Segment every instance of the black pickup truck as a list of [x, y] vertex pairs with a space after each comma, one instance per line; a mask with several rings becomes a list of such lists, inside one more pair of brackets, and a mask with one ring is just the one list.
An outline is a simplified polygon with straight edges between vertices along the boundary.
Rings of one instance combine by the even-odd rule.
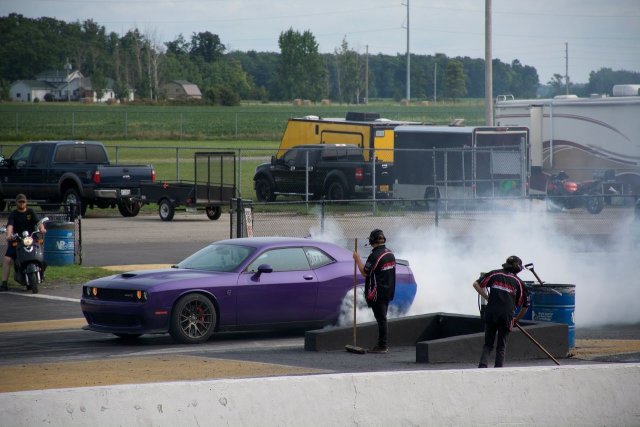
[[43, 203], [59, 203], [70, 204], [80, 202], [81, 214], [85, 215], [87, 207], [95, 207], [102, 208], [117, 207], [123, 217], [132, 217], [137, 215], [141, 207], [140, 194], [140, 181], [145, 180], [155, 180], [155, 171], [151, 165], [111, 165], [104, 146], [100, 142], [90, 141], [37, 141], [23, 144], [7, 159], [0, 155], [0, 210], [4, 210], [7, 204], [20, 193], [26, 194], [28, 198]]
[[[374, 163], [365, 161], [362, 148], [355, 145], [343, 144], [310, 144], [299, 145], [286, 151], [280, 158], [272, 157], [270, 162], [257, 166], [254, 178], [254, 187], [258, 201], [274, 201], [277, 195], [308, 195], [312, 199], [326, 198], [332, 200], [351, 199], [372, 196]], [[376, 197], [387, 197], [392, 183], [391, 164], [375, 161], [375, 175]]]

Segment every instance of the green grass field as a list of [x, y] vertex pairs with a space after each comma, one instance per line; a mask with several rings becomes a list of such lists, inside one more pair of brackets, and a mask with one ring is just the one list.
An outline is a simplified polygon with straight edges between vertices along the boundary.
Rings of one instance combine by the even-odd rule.
[[194, 153], [198, 151], [233, 151], [238, 159], [237, 184], [240, 197], [255, 198], [252, 179], [256, 165], [268, 160], [275, 153], [289, 118], [310, 115], [325, 117], [344, 117], [347, 111], [361, 111], [378, 112], [385, 118], [447, 125], [453, 118], [464, 118], [467, 125], [479, 125], [484, 123], [483, 100], [465, 100], [456, 103], [420, 104], [406, 106], [391, 102], [373, 102], [367, 105], [314, 105], [296, 106], [289, 104], [249, 104], [238, 107], [189, 106], [88, 105], [73, 103], [0, 103], [0, 152], [7, 158], [23, 141], [62, 139], [99, 140], [105, 144], [112, 163], [127, 164], [153, 164], [159, 181], [192, 181], [194, 177]]
[[365, 105], [312, 105], [296, 106], [289, 104], [249, 104], [238, 107], [194, 106], [87, 105], [75, 103], [0, 103], [0, 141], [20, 141], [40, 139], [81, 139], [142, 141], [155, 140], [188, 140], [192, 141], [219, 140], [279, 140], [289, 118], [310, 115], [325, 117], [344, 117], [347, 111], [363, 111], [376, 112], [389, 119], [407, 120], [438, 124], [448, 124], [453, 118], [464, 118], [466, 124], [475, 125], [484, 124], [483, 100], [465, 100], [454, 103], [418, 104], [406, 106], [391, 102], [375, 102]]

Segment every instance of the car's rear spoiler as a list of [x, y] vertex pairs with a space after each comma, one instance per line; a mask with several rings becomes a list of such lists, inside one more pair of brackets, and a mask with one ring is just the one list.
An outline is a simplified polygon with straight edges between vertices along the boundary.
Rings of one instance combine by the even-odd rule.
[[396, 259], [396, 263], [401, 265], [408, 266], [409, 266], [409, 261], [404, 259]]

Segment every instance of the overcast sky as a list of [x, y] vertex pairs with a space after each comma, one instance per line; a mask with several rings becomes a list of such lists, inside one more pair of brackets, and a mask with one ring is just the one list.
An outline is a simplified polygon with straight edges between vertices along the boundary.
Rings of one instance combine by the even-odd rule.
[[[122, 34], [134, 27], [162, 42], [173, 40], [181, 33], [188, 39], [194, 32], [208, 31], [218, 35], [228, 50], [279, 52], [278, 35], [290, 28], [302, 32], [309, 29], [315, 37], [321, 52], [334, 52], [345, 37], [350, 47], [362, 53], [368, 48], [369, 54], [405, 54], [407, 47], [407, 2], [409, 2], [410, 52], [417, 54], [442, 53], [450, 57], [461, 56], [484, 58], [484, 0], [296, 0], [290, 1], [268, 0], [0, 0], [0, 15], [5, 16], [13, 12], [32, 18], [46, 16], [68, 21], [92, 19], [110, 31]], [[493, 57], [507, 63], [515, 59], [537, 69], [541, 83], [547, 83], [555, 73], [565, 75], [565, 43], [568, 43], [568, 60], [570, 81], [586, 84], [590, 72], [604, 67], [640, 72], [640, 0], [493, 0]]]

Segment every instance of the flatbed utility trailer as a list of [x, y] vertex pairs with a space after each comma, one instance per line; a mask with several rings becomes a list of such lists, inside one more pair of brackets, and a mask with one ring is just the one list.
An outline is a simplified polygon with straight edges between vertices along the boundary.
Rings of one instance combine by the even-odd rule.
[[195, 152], [194, 157], [194, 181], [168, 181], [142, 182], [140, 186], [143, 203], [157, 203], [160, 219], [164, 221], [171, 221], [177, 209], [184, 206], [186, 212], [195, 213], [203, 209], [210, 220], [217, 220], [221, 216], [223, 204], [229, 206], [231, 199], [236, 197], [237, 190], [236, 185], [236, 160], [234, 152]]

